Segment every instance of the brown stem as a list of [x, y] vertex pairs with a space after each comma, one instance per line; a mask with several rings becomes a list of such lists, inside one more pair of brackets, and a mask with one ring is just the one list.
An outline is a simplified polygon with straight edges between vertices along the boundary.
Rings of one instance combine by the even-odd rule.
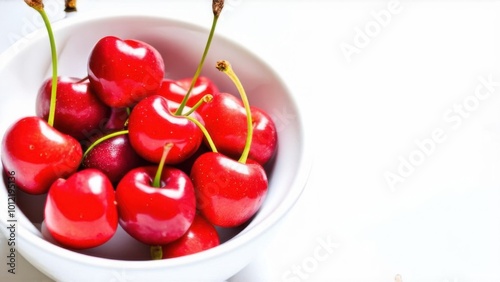
[[212, 4], [213, 12], [213, 13], [215, 17], [219, 17], [220, 14], [224, 6], [224, 0], [213, 0]]
[[72, 12], [77, 11], [77, 0], [65, 0], [65, 12]]
[[29, 6], [38, 11], [43, 10], [44, 6], [43, 1], [41, 0], [25, 0], [25, 3]]

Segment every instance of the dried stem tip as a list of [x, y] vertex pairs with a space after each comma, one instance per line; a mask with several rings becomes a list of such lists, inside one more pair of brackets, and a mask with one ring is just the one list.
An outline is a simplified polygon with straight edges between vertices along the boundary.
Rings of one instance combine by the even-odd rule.
[[219, 71], [224, 72], [231, 67], [230, 66], [230, 65], [228, 61], [224, 60], [221, 60], [216, 62], [216, 67]]
[[219, 17], [220, 14], [224, 6], [224, 0], [213, 0], [212, 4], [213, 12], [213, 13], [215, 17]]
[[77, 10], [77, 0], [65, 0], [65, 11], [68, 12], [73, 12]]
[[43, 1], [41, 0], [25, 0], [25, 3], [32, 8], [38, 11], [43, 10], [44, 6]]

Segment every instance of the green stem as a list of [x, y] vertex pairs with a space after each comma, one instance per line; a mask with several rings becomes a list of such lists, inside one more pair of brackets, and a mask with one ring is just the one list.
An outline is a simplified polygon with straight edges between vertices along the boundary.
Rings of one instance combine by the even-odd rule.
[[175, 115], [182, 115], [182, 113], [191, 93], [198, 78], [201, 73], [203, 65], [209, 50], [215, 31], [218, 19], [218, 15], [214, 14], [212, 25], [206, 45], [200, 62], [194, 75], [191, 81], [191, 82], [190, 86], [179, 107], [175, 113]]
[[173, 144], [171, 143], [167, 143], [164, 147], [163, 153], [155, 176], [153, 181], [152, 186], [156, 188], [160, 188], [161, 186], [161, 177], [163, 170], [165, 162], [169, 152], [173, 146]]
[[190, 116], [186, 116], [184, 117], [196, 124], [200, 129], [204, 135], [207, 140], [207, 141], [209, 144], [209, 146], [212, 151], [212, 152], [216, 153], [218, 152], [216, 147], [210, 135], [204, 125], [194, 118]]
[[213, 95], [209, 94], [207, 94], [203, 96], [190, 110], [183, 114], [183, 116], [188, 116], [190, 115], [200, 107], [203, 103], [207, 103], [212, 101], [213, 97]]
[[240, 95], [242, 101], [245, 108], [247, 119], [247, 136], [244, 149], [240, 158], [238, 162], [242, 163], [246, 163], [250, 150], [253, 134], [253, 128], [252, 119], [249, 101], [245, 91], [239, 79], [232, 69], [232, 68], [229, 62], [223, 60], [217, 62], [216, 68], [220, 71], [224, 72], [231, 79], [235, 85]]
[[50, 42], [51, 53], [52, 61], [52, 84], [50, 104], [49, 110], [48, 121], [49, 126], [53, 126], [54, 122], [55, 111], [56, 105], [57, 81], [58, 77], [57, 78], [58, 73], [57, 66], [57, 57], [56, 46], [54, 37], [50, 22], [45, 11], [42, 6], [42, 8], [35, 8], [41, 15], [47, 30]]
[[123, 131], [119, 131], [111, 133], [100, 138], [91, 144], [84, 153], [82, 159], [85, 159], [86, 155], [96, 146], [101, 143], [116, 136], [128, 134], [130, 132], [127, 130], [121, 130]]

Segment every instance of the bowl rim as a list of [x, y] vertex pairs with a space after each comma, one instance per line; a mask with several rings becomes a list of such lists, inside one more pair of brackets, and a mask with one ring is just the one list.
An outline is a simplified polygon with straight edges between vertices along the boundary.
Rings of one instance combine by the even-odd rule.
[[[261, 64], [278, 79], [280, 84], [291, 97], [291, 101], [299, 114], [298, 124], [301, 131], [301, 144], [302, 150], [299, 156], [300, 162], [297, 172], [293, 179], [289, 194], [284, 199], [274, 210], [260, 222], [242, 234], [240, 233], [226, 242], [214, 248], [196, 254], [165, 260], [124, 260], [98, 257], [77, 252], [56, 245], [33, 233], [34, 224], [25, 218], [23, 213], [19, 210], [28, 223], [21, 221], [18, 227], [20, 239], [24, 239], [37, 246], [46, 253], [61, 257], [81, 264], [99, 267], [119, 267], [125, 269], [139, 269], [144, 270], [170, 266], [173, 267], [202, 261], [213, 258], [235, 251], [239, 246], [244, 245], [259, 237], [274, 225], [278, 223], [293, 207], [300, 197], [304, 190], [312, 167], [313, 158], [309, 151], [307, 129], [305, 125], [306, 120], [300, 107], [298, 107], [296, 97], [273, 68], [264, 61], [255, 53], [224, 35], [216, 32], [214, 36], [227, 42]], [[116, 11], [109, 13], [73, 16], [52, 23], [52, 28], [55, 34], [62, 29], [71, 28], [77, 25], [95, 21], [128, 19], [143, 20], [150, 20], [175, 23], [183, 28], [208, 33], [208, 29], [197, 24], [171, 17], [139, 12], [131, 12]], [[46, 35], [45, 29], [39, 29], [26, 36], [27, 42], [21, 38], [0, 54], [0, 68], [4, 68], [15, 52], [28, 48], [32, 42], [43, 39]], [[0, 224], [5, 224], [5, 219]], [[23, 253], [22, 247], [19, 252]]]

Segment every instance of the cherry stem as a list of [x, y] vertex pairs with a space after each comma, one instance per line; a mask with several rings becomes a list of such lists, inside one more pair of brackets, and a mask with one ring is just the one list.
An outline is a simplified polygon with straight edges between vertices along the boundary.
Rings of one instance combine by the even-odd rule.
[[215, 17], [219, 17], [220, 13], [221, 13], [224, 6], [224, 0], [213, 0], [212, 3], [212, 7], [213, 13]]
[[184, 117], [196, 124], [200, 129], [204, 135], [207, 141], [212, 152], [216, 153], [218, 152], [216, 147], [209, 133], [202, 123], [201, 123], [197, 120], [194, 118], [190, 116], [186, 116]]
[[222, 60], [217, 62], [216, 67], [218, 70], [224, 72], [232, 80], [236, 87], [239, 93], [244, 106], [246, 112], [247, 122], [247, 136], [245, 146], [243, 150], [242, 154], [238, 162], [242, 163], [246, 163], [249, 154], [252, 141], [253, 133], [253, 128], [252, 119], [249, 101], [245, 91], [239, 79], [233, 70], [230, 63], [224, 60]]
[[129, 133], [129, 131], [127, 130], [121, 130], [123, 131], [119, 131], [108, 134], [98, 139], [90, 145], [84, 153], [82, 159], [85, 159], [86, 156], [94, 147], [107, 140], [120, 135], [124, 135]]
[[167, 143], [164, 147], [163, 153], [155, 176], [153, 181], [152, 186], [156, 188], [160, 188], [161, 186], [161, 178], [165, 162], [168, 155], [168, 154], [173, 146], [173, 143]]
[[44, 9], [43, 0], [25, 0], [26, 4], [37, 11], [38, 11], [42, 18], [47, 30], [49, 38], [51, 51], [52, 63], [52, 83], [50, 103], [49, 110], [48, 120], [47, 121], [50, 126], [53, 126], [55, 113], [56, 101], [58, 73], [57, 66], [57, 57], [56, 46], [54, 37], [50, 21]]
[[162, 259], [163, 256], [162, 247], [158, 245], [155, 245], [150, 247], [150, 254], [152, 259], [154, 260], [158, 260]]
[[203, 96], [190, 110], [183, 114], [183, 116], [188, 116], [198, 109], [202, 104], [207, 103], [212, 101], [213, 97], [213, 95], [209, 94], [207, 94]]
[[203, 65], [209, 50], [215, 31], [218, 20], [223, 7], [224, 1], [222, 0], [213, 0], [213, 5], [212, 3], [214, 17], [208, 39], [201, 59], [199, 63], [196, 71], [191, 81], [191, 84], [178, 109], [176, 110], [175, 115], [182, 115], [182, 113], [191, 93], [198, 78], [201, 73]]
[[77, 11], [77, 0], [65, 0], [65, 12], [73, 12]]
[[76, 82], [78, 83], [82, 83], [88, 80], [89, 79], [88, 76], [87, 76], [83, 78]]

